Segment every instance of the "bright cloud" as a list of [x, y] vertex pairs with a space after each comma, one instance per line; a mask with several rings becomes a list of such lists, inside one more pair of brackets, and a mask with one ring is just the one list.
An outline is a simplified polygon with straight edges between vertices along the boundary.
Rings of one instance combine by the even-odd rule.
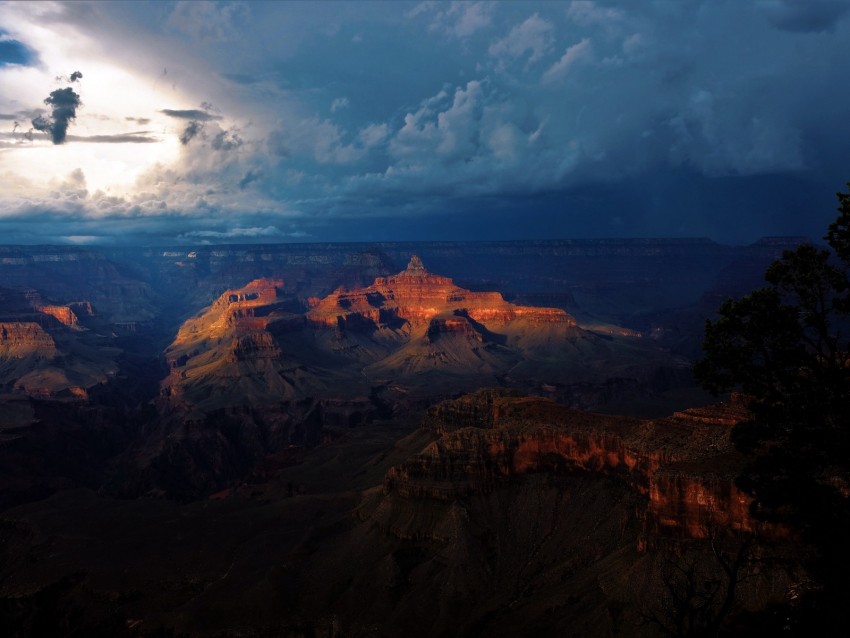
[[543, 74], [541, 79], [543, 83], [550, 83], [561, 79], [569, 73], [570, 69], [582, 60], [590, 57], [592, 53], [592, 46], [589, 38], [584, 38], [579, 42], [569, 47], [560, 59], [554, 64]]
[[507, 36], [493, 43], [489, 48], [489, 53], [498, 58], [506, 58], [513, 59], [528, 55], [528, 62], [535, 62], [541, 59], [552, 48], [554, 40], [552, 33], [554, 29], [552, 24], [535, 13], [521, 23], [513, 27]]

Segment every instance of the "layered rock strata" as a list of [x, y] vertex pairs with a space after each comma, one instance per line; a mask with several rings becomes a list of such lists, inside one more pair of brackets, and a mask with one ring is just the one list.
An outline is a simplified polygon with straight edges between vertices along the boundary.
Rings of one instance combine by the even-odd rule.
[[[184, 323], [173, 342], [164, 353], [171, 373], [161, 384], [161, 395], [176, 398], [189, 390], [209, 384], [211, 388], [219, 387], [220, 398], [226, 399], [228, 383], [235, 390], [245, 389], [237, 379], [248, 371], [242, 364], [254, 370], [254, 376], [271, 371], [255, 369], [266, 361], [273, 363], [282, 357], [282, 352], [268, 328], [277, 321], [295, 321], [298, 325], [304, 321], [279, 308], [285, 284], [280, 279], [257, 279], [240, 289], [226, 291], [205, 311]], [[255, 399], [256, 395], [252, 393], [244, 399]]]
[[44, 305], [38, 308], [39, 311], [54, 318], [65, 326], [74, 327], [79, 324], [79, 320], [77, 316], [69, 306]]
[[[464, 331], [460, 317], [482, 324], [498, 323], [503, 324], [526, 318], [531, 324], [558, 324], [569, 327], [576, 327], [576, 321], [562, 309], [552, 308], [523, 307], [507, 302], [499, 292], [473, 292], [455, 285], [452, 279], [430, 273], [425, 268], [420, 258], [414, 255], [406, 269], [394, 276], [377, 278], [371, 286], [351, 291], [339, 289], [316, 303], [307, 316], [312, 323], [340, 329], [352, 326], [392, 326], [403, 321], [415, 327], [451, 331]], [[447, 315], [459, 318], [447, 319]]]
[[2, 322], [0, 326], [0, 359], [20, 359], [25, 357], [34, 356], [41, 359], [52, 359], [57, 353], [55, 340], [36, 322]]
[[741, 406], [724, 405], [679, 413], [669, 419], [646, 420], [578, 412], [542, 398], [521, 396], [497, 390], [484, 390], [432, 407], [422, 425], [440, 437], [403, 464], [390, 469], [384, 481], [384, 492], [394, 498], [451, 500], [493, 490], [522, 475], [539, 472], [602, 474], [619, 478], [646, 499], [641, 513], [648, 533], [700, 538], [717, 528], [752, 533], [758, 526], [749, 513], [749, 498], [734, 486], [734, 478], [743, 463], [729, 441], [730, 425], [747, 417]]

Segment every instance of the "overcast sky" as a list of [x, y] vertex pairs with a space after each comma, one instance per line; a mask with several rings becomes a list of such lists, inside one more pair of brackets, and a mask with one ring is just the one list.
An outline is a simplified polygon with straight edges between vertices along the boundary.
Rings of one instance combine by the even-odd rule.
[[850, 0], [601, 0], [597, 2], [273, 2], [0, 3], [0, 243], [164, 243], [702, 236], [728, 243], [748, 243], [766, 235], [804, 235], [820, 239], [835, 214], [834, 193], [850, 181]]

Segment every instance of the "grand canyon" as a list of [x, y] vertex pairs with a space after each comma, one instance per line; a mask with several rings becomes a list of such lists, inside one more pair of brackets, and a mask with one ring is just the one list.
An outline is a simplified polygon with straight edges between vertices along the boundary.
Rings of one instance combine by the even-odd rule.
[[708, 625], [731, 587], [737, 623], [784, 600], [805, 578], [790, 529], [752, 518], [748, 496], [734, 484], [744, 460], [729, 438], [733, 426], [749, 416], [740, 396], [712, 397], [697, 386], [690, 370], [701, 344], [703, 325], [721, 300], [757, 285], [767, 264], [797, 242], [789, 237], [734, 248], [703, 240], [614, 240], [454, 243], [306, 244], [122, 250], [57, 247], [0, 247], [0, 305], [2, 622], [23, 632], [59, 635], [75, 626], [92, 635], [392, 636], [397, 635], [658, 635], [672, 627], [676, 569], [718, 587], [717, 601], [703, 611]]
[[846, 636], [850, 631], [850, 189], [848, 180], [850, 0], [522, 0], [289, 1], [219, 0], [48, 1], [0, 0], [0, 638], [694, 638]]

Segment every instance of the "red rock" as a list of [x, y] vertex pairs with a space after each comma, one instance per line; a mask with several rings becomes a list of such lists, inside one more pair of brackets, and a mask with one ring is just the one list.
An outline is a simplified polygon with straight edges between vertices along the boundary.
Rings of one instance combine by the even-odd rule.
[[[226, 291], [206, 310], [194, 318], [188, 320], [181, 327], [176, 338], [166, 351], [166, 358], [170, 367], [182, 367], [189, 359], [207, 348], [207, 343], [228, 336], [237, 338], [234, 348], [243, 354], [251, 348], [247, 340], [240, 347], [238, 339], [250, 332], [260, 332], [266, 329], [273, 317], [270, 311], [257, 318], [257, 309], [273, 305], [278, 299], [284, 287], [283, 281], [278, 279], [256, 279], [240, 289]], [[257, 336], [256, 340], [266, 339]]]
[[497, 323], [502, 324], [524, 319], [534, 324], [558, 324], [570, 327], [576, 326], [575, 320], [562, 309], [517, 306], [508, 302], [497, 292], [473, 292], [456, 286], [450, 278], [428, 273], [418, 256], [413, 256], [407, 268], [394, 276], [377, 278], [371, 286], [351, 291], [339, 289], [313, 306], [306, 316], [311, 322], [339, 329], [373, 326], [391, 326], [400, 322], [407, 323], [421, 331], [425, 331], [433, 318], [443, 315], [461, 314], [479, 323], [486, 324]]
[[695, 538], [705, 538], [713, 528], [749, 533], [756, 530], [780, 536], [785, 532], [758, 524], [749, 513], [750, 499], [734, 486], [734, 478], [744, 463], [729, 440], [730, 424], [747, 417], [741, 406], [727, 404], [687, 411], [671, 418], [651, 421], [579, 412], [537, 397], [525, 397], [489, 389], [446, 402], [430, 409], [422, 426], [438, 434], [439, 438], [403, 464], [390, 469], [385, 478], [385, 490], [404, 498], [449, 500], [466, 495], [490, 492], [506, 479], [537, 471], [581, 471], [618, 477], [647, 499], [643, 515], [647, 534]]
[[56, 344], [52, 337], [35, 322], [5, 322], [0, 324], [0, 359], [21, 358], [33, 355], [39, 358], [50, 359], [56, 355]]
[[77, 316], [69, 306], [44, 305], [39, 307], [38, 308], [39, 312], [52, 316], [66, 326], [77, 326], [79, 322]]

